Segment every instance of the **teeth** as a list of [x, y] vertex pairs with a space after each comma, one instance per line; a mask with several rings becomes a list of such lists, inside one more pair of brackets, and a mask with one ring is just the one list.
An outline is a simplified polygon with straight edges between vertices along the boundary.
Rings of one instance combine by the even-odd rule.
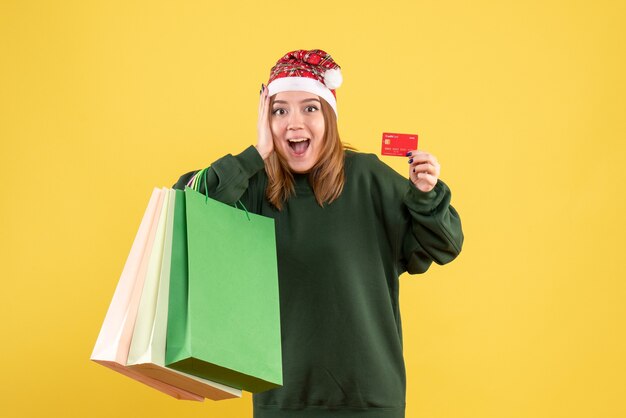
[[291, 138], [293, 139], [288, 139], [289, 142], [302, 142], [308, 140], [308, 138]]

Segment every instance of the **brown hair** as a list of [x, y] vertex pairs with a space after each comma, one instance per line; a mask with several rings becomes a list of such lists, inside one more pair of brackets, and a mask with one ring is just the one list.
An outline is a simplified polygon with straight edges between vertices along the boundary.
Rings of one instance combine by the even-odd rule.
[[[321, 109], [324, 119], [325, 127], [319, 159], [308, 174], [310, 183], [318, 203], [322, 208], [325, 203], [330, 203], [340, 196], [345, 183], [344, 164], [344, 149], [355, 150], [352, 146], [342, 143], [339, 136], [336, 116], [334, 110], [325, 100], [320, 97]], [[293, 175], [284, 160], [275, 149], [265, 161], [265, 169], [268, 176], [268, 184], [266, 190], [266, 196], [270, 203], [280, 211], [285, 203], [295, 192]], [[272, 109], [275, 95], [270, 98], [269, 108]], [[271, 118], [272, 112], [268, 112], [268, 117]]]

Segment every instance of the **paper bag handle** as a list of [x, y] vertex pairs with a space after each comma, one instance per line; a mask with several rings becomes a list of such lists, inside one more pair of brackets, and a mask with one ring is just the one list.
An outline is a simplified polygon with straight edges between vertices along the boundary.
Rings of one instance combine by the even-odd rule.
[[[206, 172], [211, 166], [201, 169], [191, 178], [187, 184], [189, 187], [198, 192], [200, 192], [200, 179], [202, 179], [205, 190], [205, 202], [208, 202], [208, 190], [206, 176]], [[247, 217], [249, 221], [251, 220], [248, 212], [244, 204], [239, 199], [233, 206], [237, 209], [237, 202], [245, 212]]]

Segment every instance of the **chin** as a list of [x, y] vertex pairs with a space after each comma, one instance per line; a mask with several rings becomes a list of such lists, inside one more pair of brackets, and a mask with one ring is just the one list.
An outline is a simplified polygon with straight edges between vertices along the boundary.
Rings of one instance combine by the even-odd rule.
[[297, 160], [293, 156], [289, 155], [290, 150], [286, 150], [280, 149], [279, 154], [289, 169], [293, 173], [304, 174], [310, 172], [315, 165], [315, 161], [311, 161], [311, 158]]

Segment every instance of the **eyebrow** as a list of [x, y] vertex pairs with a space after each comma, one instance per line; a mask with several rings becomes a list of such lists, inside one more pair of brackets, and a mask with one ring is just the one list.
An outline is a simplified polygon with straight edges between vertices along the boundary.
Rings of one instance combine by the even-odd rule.
[[[321, 104], [319, 100], [314, 98], [309, 98], [301, 101], [300, 103], [302, 103], [310, 101], [315, 101]], [[282, 103], [286, 104], [289, 102], [282, 100], [276, 100], [272, 103], [276, 104], [277, 103]]]

